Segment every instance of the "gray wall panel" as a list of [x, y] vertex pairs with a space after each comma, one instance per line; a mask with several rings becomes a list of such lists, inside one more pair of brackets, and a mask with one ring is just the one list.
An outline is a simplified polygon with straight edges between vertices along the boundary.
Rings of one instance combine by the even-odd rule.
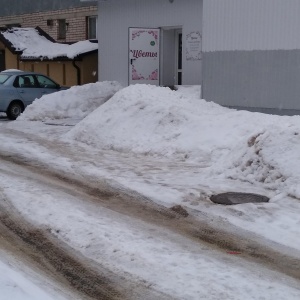
[[287, 50], [300, 49], [300, 41], [299, 37], [300, 25], [300, 0], [204, 0], [203, 8], [204, 12], [203, 21], [203, 51], [207, 52], [212, 51], [245, 50]]
[[259, 108], [271, 108], [277, 110], [287, 109], [300, 110], [300, 50], [274, 50], [272, 51], [225, 51], [204, 53], [203, 74], [203, 83], [202, 90], [204, 99], [218, 103], [225, 106]]

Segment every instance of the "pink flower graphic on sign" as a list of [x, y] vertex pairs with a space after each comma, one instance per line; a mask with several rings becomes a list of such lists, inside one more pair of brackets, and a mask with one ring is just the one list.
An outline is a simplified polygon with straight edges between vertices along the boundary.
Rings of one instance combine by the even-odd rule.
[[148, 34], [152, 35], [157, 42], [158, 38], [158, 30], [151, 30], [153, 31], [148, 31]]
[[148, 77], [147, 80], [158, 80], [158, 69], [157, 69], [151, 73]]
[[137, 71], [134, 66], [133, 64], [132, 67], [132, 80], [143, 80], [145, 79], [140, 73], [139, 75]]
[[145, 78], [142, 74], [138, 73], [138, 72], [135, 68], [133, 64], [132, 66], [132, 80], [158, 80], [158, 69], [154, 70], [149, 76]]
[[137, 31], [133, 31], [132, 34], [132, 40], [136, 39], [135, 38], [140, 36], [142, 32], [143, 33], [146, 31], [144, 30], [135, 30]]
[[132, 40], [133, 40], [137, 37], [139, 37], [142, 33], [146, 33], [146, 32], [151, 35], [153, 36], [157, 43], [158, 39], [158, 30], [149, 30], [151, 31], [145, 30], [134, 30], [136, 31], [132, 31]]

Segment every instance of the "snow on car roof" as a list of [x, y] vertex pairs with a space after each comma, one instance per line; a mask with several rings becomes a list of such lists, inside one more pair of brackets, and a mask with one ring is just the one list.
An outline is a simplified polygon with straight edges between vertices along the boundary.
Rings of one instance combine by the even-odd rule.
[[13, 69], [9, 69], [1, 71], [1, 73], [6, 72], [4, 73], [10, 72], [8, 73], [13, 72], [25, 72], [23, 70]]

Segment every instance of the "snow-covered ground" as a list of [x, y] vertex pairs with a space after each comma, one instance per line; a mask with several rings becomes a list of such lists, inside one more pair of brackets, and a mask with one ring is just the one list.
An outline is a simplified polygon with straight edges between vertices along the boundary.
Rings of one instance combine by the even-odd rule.
[[7, 300], [11, 299], [16, 300], [51, 300], [55, 299], [60, 300], [67, 300], [68, 296], [66, 297], [62, 296], [61, 292], [58, 291], [49, 280], [45, 279], [45, 277], [41, 277], [40, 274], [25, 266], [20, 261], [16, 261], [13, 257], [9, 255], [4, 251], [0, 250], [0, 296], [0, 300]]
[[[116, 82], [102, 82], [72, 89], [46, 96], [36, 101], [14, 122], [2, 122], [0, 127], [30, 134], [72, 146], [73, 156], [56, 157], [53, 153], [35, 143], [33, 137], [29, 140], [18, 140], [3, 133], [0, 137], [0, 148], [5, 151], [20, 153], [65, 171], [113, 181], [123, 187], [134, 190], [167, 207], [179, 204], [185, 207], [194, 217], [212, 216], [253, 233], [267, 241], [271, 241], [299, 251], [300, 216], [300, 117], [276, 116], [228, 109], [211, 102], [199, 99], [200, 87], [181, 87], [176, 91], [161, 87], [138, 85], [121, 88]], [[145, 278], [162, 290], [181, 299], [300, 299], [300, 288], [291, 287], [279, 280], [263, 279], [254, 271], [255, 267], [249, 267], [249, 271], [224, 265], [212, 255], [190, 253], [158, 239], [145, 240], [145, 236], [119, 221], [108, 226], [104, 216], [100, 221], [90, 212], [79, 211], [83, 204], [73, 207], [69, 205], [63, 210], [70, 215], [64, 220], [53, 217], [60, 206], [67, 204], [48, 201], [26, 195], [25, 186], [20, 194], [10, 191], [10, 183], [3, 178], [1, 186], [17, 208], [29, 218], [34, 209], [36, 214], [34, 222], [54, 227], [66, 228], [60, 235], [76, 248], [95, 259], [100, 255], [96, 246], [108, 242], [107, 257], [103, 254], [108, 262], [118, 259], [124, 272], [132, 271], [135, 275]], [[230, 191], [258, 193], [270, 197], [269, 203], [224, 206], [213, 204], [208, 198], [213, 194]], [[96, 235], [95, 222], [105, 233], [102, 238]], [[219, 278], [221, 284], [214, 286], [208, 283], [215, 280], [217, 274], [222, 274]], [[137, 260], [136, 265], [128, 264], [127, 258]], [[163, 269], [173, 275], [169, 281]], [[177, 288], [183, 285], [188, 294]], [[73, 159], [75, 152], [80, 159]], [[155, 270], [153, 274], [149, 271], [142, 273], [146, 270]], [[205, 272], [199, 273], [202, 268]]]
[[[47, 123], [60, 119], [60, 124], [73, 124], [73, 119], [77, 122], [76, 126], [69, 128], [57, 137], [74, 145], [83, 144], [93, 150], [114, 150], [116, 155], [138, 155], [140, 166], [149, 159], [152, 164], [156, 161], [161, 170], [150, 171], [142, 179], [135, 175], [118, 178], [120, 183], [169, 206], [176, 204], [183, 204], [193, 209], [223, 217], [234, 224], [255, 232], [277, 242], [296, 248], [300, 250], [299, 229], [300, 220], [297, 216], [300, 209], [300, 184], [300, 116], [278, 116], [228, 109], [211, 102], [199, 99], [199, 90], [194, 87], [190, 90], [183, 87], [178, 91], [172, 91], [167, 88], [144, 85], [136, 85], [124, 88], [115, 93], [120, 88], [117, 83], [105, 82], [73, 89], [52, 95], [48, 95], [34, 102], [16, 122], [10, 123], [12, 127], [19, 128], [33, 126], [33, 131], [39, 131], [40, 127], [33, 121], [38, 120]], [[211, 194], [229, 191], [252, 192], [260, 193], [271, 198], [268, 204], [246, 204], [227, 207], [212, 204], [208, 198]], [[116, 93], [108, 102], [103, 101], [107, 96]], [[81, 96], [76, 98], [76, 110], [73, 105], [75, 94]], [[91, 174], [100, 170], [90, 170]]]
[[35, 285], [23, 275], [19, 272], [12, 269], [12, 267], [0, 261], [0, 288], [1, 292], [0, 299], [7, 300], [5, 299], [24, 300], [37, 300], [42, 299], [49, 300], [54, 298], [50, 297], [38, 287], [38, 284]]

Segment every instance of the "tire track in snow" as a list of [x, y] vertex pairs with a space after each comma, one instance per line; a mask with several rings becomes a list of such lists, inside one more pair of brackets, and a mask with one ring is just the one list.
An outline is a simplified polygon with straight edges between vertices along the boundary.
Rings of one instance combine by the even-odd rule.
[[96, 184], [86, 178], [80, 180], [70, 174], [61, 174], [61, 172], [54, 169], [51, 170], [49, 166], [42, 166], [23, 158], [0, 153], [0, 159], [18, 165], [26, 170], [26, 176], [44, 184], [51, 185], [72, 195], [84, 197], [86, 201], [90, 201], [109, 209], [149, 223], [157, 225], [190, 238], [197, 242], [206, 243], [212, 248], [224, 252], [238, 253], [241, 258], [249, 261], [258, 263], [268, 268], [300, 280], [300, 252], [281, 245], [267, 241], [255, 235], [220, 221], [204, 215], [202, 220], [193, 218], [192, 216], [185, 217], [167, 208], [156, 203], [134, 191], [127, 190], [113, 183], [112, 186], [109, 182], [98, 180]]
[[[19, 213], [5, 197], [0, 195], [0, 237], [6, 244], [10, 244], [10, 251], [15, 248], [15, 254], [26, 260], [30, 260], [32, 265], [40, 269], [61, 284], [64, 283], [67, 289], [75, 290], [80, 295], [79, 299], [86, 300], [127, 300], [139, 299], [148, 300], [154, 300], [158, 299], [165, 300], [170, 300], [170, 298], [139, 283], [130, 281], [123, 276], [118, 275], [84, 257], [60, 240], [57, 239], [43, 228], [37, 228], [22, 217]], [[22, 254], [20, 256], [20, 249]]]

